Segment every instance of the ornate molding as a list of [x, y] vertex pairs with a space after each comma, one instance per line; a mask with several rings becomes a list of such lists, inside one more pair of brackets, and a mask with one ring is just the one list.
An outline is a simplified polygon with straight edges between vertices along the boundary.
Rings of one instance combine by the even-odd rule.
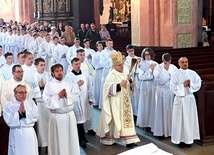
[[191, 34], [189, 33], [179, 33], [181, 34], [177, 34], [177, 48], [186, 48], [191, 47]]
[[191, 24], [191, 0], [178, 0], [177, 3], [177, 18], [178, 16], [177, 20], [178, 24]]

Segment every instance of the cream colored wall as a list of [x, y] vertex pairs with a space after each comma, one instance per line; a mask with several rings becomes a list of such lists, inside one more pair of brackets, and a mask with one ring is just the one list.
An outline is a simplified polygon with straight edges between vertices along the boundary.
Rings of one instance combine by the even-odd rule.
[[107, 24], [108, 23], [109, 13], [109, 7], [112, 5], [111, 0], [103, 0], [103, 4], [104, 8], [103, 14], [104, 15], [100, 16], [100, 24]]

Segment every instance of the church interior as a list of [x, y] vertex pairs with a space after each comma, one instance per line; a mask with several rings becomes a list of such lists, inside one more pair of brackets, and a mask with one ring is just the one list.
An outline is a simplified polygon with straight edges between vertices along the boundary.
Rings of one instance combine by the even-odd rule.
[[[136, 56], [141, 56], [142, 50], [146, 47], [150, 47], [155, 53], [155, 61], [161, 64], [163, 53], [169, 53], [173, 56], [171, 63], [178, 67], [178, 59], [184, 56], [188, 58], [189, 62], [189, 67], [200, 75], [202, 81], [202, 85], [199, 91], [194, 94], [196, 101], [198, 114], [200, 135], [200, 140], [196, 140], [191, 148], [181, 148], [171, 143], [170, 137], [161, 140], [153, 136], [151, 131], [147, 131], [140, 127], [136, 127], [136, 131], [141, 141], [137, 146], [142, 146], [151, 143], [155, 144], [159, 148], [174, 155], [214, 155], [214, 106], [213, 102], [214, 98], [214, 44], [214, 0], [172, 0], [168, 1], [160, 0], [156, 1], [148, 0], [0, 0], [0, 16], [8, 25], [10, 20], [16, 21], [22, 23], [26, 22], [30, 24], [37, 22], [38, 23], [48, 22], [50, 26], [56, 26], [60, 21], [64, 25], [72, 26], [74, 33], [77, 34], [81, 24], [88, 24], [95, 23], [96, 29], [100, 30], [101, 25], [107, 25], [110, 17], [117, 28], [117, 32], [111, 37], [114, 42], [114, 47], [117, 51], [126, 52], [126, 46], [131, 43], [134, 47]], [[114, 155], [130, 150], [120, 143], [112, 146], [106, 146], [101, 144], [97, 136], [86, 135], [90, 142], [86, 149], [81, 148], [81, 155]], [[9, 130], [2, 117], [0, 117], [0, 155], [6, 155], [7, 151]], [[94, 107], [94, 130], [96, 131], [98, 125], [100, 113], [100, 109]], [[203, 26], [206, 30], [207, 38], [209, 45], [205, 47], [203, 36]], [[46, 155], [47, 151], [43, 148], [40, 154]]]

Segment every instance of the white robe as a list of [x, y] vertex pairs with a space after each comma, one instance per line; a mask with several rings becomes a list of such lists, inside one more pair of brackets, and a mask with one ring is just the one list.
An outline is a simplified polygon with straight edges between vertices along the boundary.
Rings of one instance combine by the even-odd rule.
[[15, 64], [12, 63], [11, 65], [5, 64], [0, 68], [1, 69], [4, 76], [4, 79], [7, 80], [8, 80], [13, 77], [12, 70], [12, 68]]
[[[65, 78], [70, 80], [78, 86], [80, 91], [80, 92], [79, 96], [78, 101], [74, 106], [74, 112], [76, 117], [77, 123], [78, 124], [85, 123], [88, 119], [87, 125], [85, 125], [85, 130], [89, 130], [93, 129], [93, 105], [91, 105], [90, 106], [89, 101], [94, 102], [94, 99], [92, 87], [89, 79], [88, 76], [87, 76], [83, 73], [80, 75], [76, 75], [72, 72], [71, 72], [67, 74], [66, 74]], [[83, 80], [84, 82], [84, 83], [80, 88], [77, 83], [79, 80]]]
[[[49, 120], [48, 137], [48, 154], [51, 155], [80, 155], [79, 143], [78, 136], [76, 121], [76, 119], [73, 111], [74, 103], [76, 103], [78, 99], [78, 96], [79, 92], [77, 88], [71, 81], [64, 79], [60, 81], [55, 79], [53, 79], [45, 85], [45, 88], [43, 94], [43, 98], [47, 108], [51, 110], [51, 115]], [[67, 97], [59, 98], [58, 94], [62, 89], [66, 89]]]
[[[12, 79], [3, 82], [1, 93], [1, 101], [2, 111], [3, 109], [5, 104], [12, 100], [13, 98], [14, 100], [14, 93], [13, 91], [16, 86], [20, 84], [25, 85], [27, 89], [27, 97], [28, 99], [32, 99], [33, 97], [33, 92], [31, 84], [24, 80], [24, 79], [21, 81], [17, 81], [13, 79], [15, 78], [10, 78]], [[1, 112], [1, 108], [0, 106], [0, 110]]]
[[[183, 142], [186, 144], [192, 144], [194, 141], [194, 139], [200, 139], [199, 131], [198, 116], [195, 98], [193, 94], [195, 92], [199, 90], [201, 86], [201, 79], [198, 74], [194, 71], [189, 69], [183, 70], [184, 69], [179, 69], [172, 77], [170, 83], [170, 88], [176, 96], [175, 96], [173, 109], [172, 120], [172, 130], [171, 139], [172, 143], [177, 144], [181, 143], [179, 142]], [[190, 87], [184, 87], [183, 82], [189, 79], [190, 81]]]
[[149, 61], [146, 60], [141, 63], [141, 66], [139, 70], [139, 79], [142, 81], [140, 87], [140, 91], [138, 107], [137, 120], [136, 125], [142, 127], [152, 127], [153, 123], [155, 108], [156, 99], [155, 98], [155, 93], [156, 85], [153, 76], [151, 68], [150, 70], [150, 65], [153, 64], [159, 65], [158, 64], [158, 63], [154, 61], [151, 60]]
[[56, 62], [56, 63], [60, 63], [63, 67], [64, 75], [65, 75], [69, 64], [66, 59], [67, 58], [62, 58], [63, 53], [64, 54], [67, 54], [67, 52], [69, 48], [67, 45], [63, 45], [59, 44], [55, 49], [54, 51], [54, 55], [53, 57]]
[[[114, 49], [110, 50], [109, 51], [106, 47], [102, 52], [101, 50], [100, 59], [100, 63], [102, 68], [103, 66], [103, 69], [100, 88], [100, 93], [103, 94], [103, 89], [105, 81], [105, 80], [113, 64], [112, 62], [111, 55], [112, 52], [115, 51]], [[103, 100], [102, 96], [103, 98], [103, 95], [100, 96], [99, 104], [99, 108], [102, 109]]]
[[48, 124], [50, 116], [50, 110], [46, 107], [42, 97], [43, 90], [41, 90], [39, 86], [39, 82], [42, 79], [45, 84], [51, 80], [52, 78], [49, 72], [44, 72], [41, 74], [37, 72], [36, 72], [31, 76], [30, 80], [31, 80], [30, 82], [33, 88], [34, 93], [34, 97], [36, 100], [37, 105], [38, 107], [39, 117], [37, 126], [38, 132], [38, 145], [39, 147], [43, 147], [48, 146]]
[[2, 54], [0, 57], [0, 67], [4, 65], [5, 63], [6, 65], [6, 60], [4, 56]]
[[56, 62], [54, 58], [54, 54], [55, 50], [56, 47], [60, 45], [57, 43], [57, 45], [56, 45], [52, 43], [49, 45], [48, 52], [48, 65], [47, 63], [48, 68], [47, 66], [48, 70], [46, 71], [51, 72], [50, 68], [51, 68], [52, 65]]
[[157, 136], [162, 136], [164, 135], [166, 137], [171, 136], [172, 115], [174, 97], [174, 93], [170, 90], [170, 80], [172, 75], [178, 70], [177, 67], [172, 64], [171, 63], [168, 70], [165, 70], [164, 65], [164, 63], [162, 63], [154, 68], [154, 74], [153, 72], [155, 80], [157, 83], [156, 94], [157, 100], [155, 108], [154, 125], [152, 130], [154, 135]]
[[116, 90], [117, 84], [119, 84], [122, 80], [126, 80], [127, 79], [127, 75], [123, 73], [121, 73], [113, 69], [109, 74], [106, 79], [104, 86], [103, 101], [103, 108], [101, 112], [98, 128], [97, 133], [98, 136], [101, 137], [101, 143], [108, 145], [111, 145], [116, 142], [116, 139], [119, 139], [125, 144], [135, 143], [140, 141], [137, 135], [136, 134], [134, 122], [133, 117], [131, 102], [128, 89], [130, 86], [128, 81], [127, 84], [126, 88], [122, 87], [121, 91], [117, 92]]
[[25, 99], [24, 104], [26, 111], [26, 118], [19, 119], [19, 115], [18, 111], [20, 106], [20, 101], [18, 101], [14, 99], [6, 104], [4, 108], [4, 114], [3, 112], [4, 119], [6, 123], [10, 128], [9, 138], [8, 151], [8, 155], [38, 155], [38, 146], [36, 134], [33, 127], [38, 118], [38, 108], [32, 100]]
[[69, 48], [67, 52], [66, 57], [68, 63], [71, 64], [71, 60], [75, 57], [77, 56], [77, 50], [82, 49], [83, 49], [81, 46], [77, 47], [74, 45], [76, 44], [73, 45]]
[[28, 66], [25, 64], [23, 65], [22, 66], [24, 72], [23, 79], [29, 82], [30, 82], [30, 78], [32, 74], [36, 72], [37, 70], [35, 66], [35, 65]]
[[18, 35], [18, 39], [17, 42], [18, 40], [17, 46], [18, 48], [18, 52], [23, 52], [25, 49], [25, 41], [26, 39], [25, 35], [20, 35], [19, 37]]
[[52, 54], [51, 52], [50, 54], [49, 47], [51, 44], [51, 42], [47, 42], [46, 40], [42, 42], [39, 46], [39, 51], [37, 57], [40, 58], [40, 57], [44, 59], [46, 63], [45, 69], [46, 71], [50, 71], [50, 70], [51, 64], [50, 66], [51, 62], [50, 64]]
[[87, 58], [90, 53], [91, 56], [91, 58], [94, 53], [95, 55], [95, 51], [93, 49], [89, 48], [84, 48], [85, 54], [85, 59], [86, 57], [85, 61], [91, 64], [92, 58], [89, 59]]
[[32, 39], [34, 40], [31, 40], [30, 44], [29, 42], [29, 53], [30, 51], [33, 55], [34, 57], [34, 61], [36, 59], [38, 54], [39, 49], [39, 45], [38, 47], [36, 40]]
[[[133, 93], [131, 95], [132, 106], [133, 110], [133, 114], [136, 116], [137, 116], [138, 106], [139, 101], [140, 85], [140, 81], [138, 76], [139, 74], [139, 65], [140, 64], [136, 63], [135, 64], [130, 73], [129, 73], [130, 75], [128, 76], [131, 76], [134, 83], [135, 83], [135, 88], [134, 86]], [[124, 64], [128, 66], [129, 70], [130, 72], [130, 70], [132, 59], [136, 59], [140, 58], [136, 56], [132, 57], [128, 56], [127, 55], [126, 60]]]
[[96, 53], [92, 55], [92, 63], [91, 63], [92, 65], [95, 69], [96, 74], [95, 79], [93, 83], [94, 83], [93, 87], [94, 89], [94, 93], [95, 101], [94, 105], [100, 106], [99, 105], [100, 97], [102, 94], [101, 92], [100, 94], [100, 89], [102, 74], [103, 68], [100, 63], [100, 53], [102, 52], [97, 51]]

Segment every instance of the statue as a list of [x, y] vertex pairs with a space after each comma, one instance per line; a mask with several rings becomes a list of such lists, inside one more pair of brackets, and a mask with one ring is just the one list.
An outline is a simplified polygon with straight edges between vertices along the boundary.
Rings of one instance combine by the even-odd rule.
[[110, 7], [109, 14], [109, 19], [112, 18], [110, 19], [114, 20], [114, 9], [111, 5]]

